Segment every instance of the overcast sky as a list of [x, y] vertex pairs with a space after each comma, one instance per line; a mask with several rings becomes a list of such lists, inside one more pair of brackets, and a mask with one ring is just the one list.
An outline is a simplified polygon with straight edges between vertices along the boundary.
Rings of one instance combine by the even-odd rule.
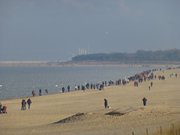
[[0, 60], [69, 60], [72, 56], [76, 55], [84, 49], [85, 50], [90, 53], [105, 52], [134, 52], [139, 49], [144, 50], [163, 50], [176, 48], [180, 50], [180, 0], [0, 0]]

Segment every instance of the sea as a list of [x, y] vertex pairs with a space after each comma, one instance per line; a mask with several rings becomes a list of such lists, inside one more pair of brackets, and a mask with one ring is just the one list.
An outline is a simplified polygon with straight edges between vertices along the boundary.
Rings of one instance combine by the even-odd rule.
[[107, 65], [109, 66], [92, 66], [60, 67], [0, 67], [0, 100], [19, 98], [32, 96], [32, 90], [34, 90], [37, 94], [40, 88], [42, 90], [42, 94], [45, 95], [45, 89], [47, 89], [49, 94], [58, 93], [60, 93], [62, 88], [63, 87], [67, 88], [68, 84], [69, 86], [70, 84], [71, 90], [74, 90], [75, 85], [84, 85], [87, 83], [99, 83], [103, 81], [107, 81], [111, 80], [114, 81], [119, 79], [123, 79], [141, 72], [144, 71], [152, 69], [154, 67], [144, 66], [119, 66], [111, 65], [113, 66]]

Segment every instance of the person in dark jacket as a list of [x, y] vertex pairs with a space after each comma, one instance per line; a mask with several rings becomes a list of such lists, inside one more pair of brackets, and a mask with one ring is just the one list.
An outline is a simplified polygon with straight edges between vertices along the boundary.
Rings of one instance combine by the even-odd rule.
[[105, 108], [109, 108], [108, 104], [108, 100], [106, 99], [104, 99], [104, 106]]
[[46, 88], [45, 90], [46, 94], [48, 94], [48, 90]]
[[143, 105], [146, 106], [147, 104], [147, 99], [145, 97], [141, 100], [143, 101]]
[[32, 102], [30, 98], [27, 100], [28, 108], [29, 110]]
[[67, 89], [69, 93], [70, 91], [70, 86], [68, 84]]
[[35, 91], [33, 89], [32, 94], [33, 98], [35, 95]]
[[65, 91], [65, 88], [63, 86], [62, 88], [62, 93], [66, 92]]
[[40, 88], [39, 90], [39, 96], [43, 95], [42, 94], [42, 90]]
[[21, 108], [21, 110], [26, 110], [26, 102], [23, 98], [21, 104], [22, 105]]

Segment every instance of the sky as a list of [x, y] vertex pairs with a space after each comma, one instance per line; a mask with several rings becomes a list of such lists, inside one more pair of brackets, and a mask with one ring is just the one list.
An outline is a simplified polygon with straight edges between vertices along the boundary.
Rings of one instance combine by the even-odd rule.
[[86, 53], [101, 53], [124, 52], [130, 53], [139, 50], [155, 50], [180, 49], [180, 0], [0, 0], [0, 61], [11, 60], [37, 60], [64, 61], [69, 60], [76, 55]]

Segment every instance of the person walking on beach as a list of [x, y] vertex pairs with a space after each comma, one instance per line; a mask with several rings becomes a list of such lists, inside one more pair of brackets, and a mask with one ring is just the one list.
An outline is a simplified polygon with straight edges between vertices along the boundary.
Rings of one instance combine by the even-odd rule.
[[151, 87], [153, 86], [153, 82], [150, 83]]
[[108, 100], [106, 99], [104, 99], [104, 105], [105, 109], [108, 108], [109, 108], [108, 105]]
[[46, 94], [48, 94], [48, 90], [46, 88], [45, 90]]
[[65, 91], [65, 88], [63, 86], [62, 88], [62, 93], [66, 92]]
[[23, 98], [21, 104], [22, 105], [21, 108], [21, 110], [26, 110], [26, 102]]
[[42, 90], [40, 88], [39, 90], [39, 96], [43, 95], [42, 94]]
[[68, 92], [70, 92], [70, 85], [68, 85], [67, 88]]
[[28, 108], [29, 110], [30, 108], [30, 106], [32, 102], [30, 98], [27, 100]]
[[35, 91], [33, 89], [32, 94], [33, 98], [35, 95]]
[[177, 76], [177, 72], [175, 75], [176, 79], [178, 75]]
[[146, 106], [147, 104], [147, 99], [145, 97], [141, 100], [143, 101], [143, 105]]

